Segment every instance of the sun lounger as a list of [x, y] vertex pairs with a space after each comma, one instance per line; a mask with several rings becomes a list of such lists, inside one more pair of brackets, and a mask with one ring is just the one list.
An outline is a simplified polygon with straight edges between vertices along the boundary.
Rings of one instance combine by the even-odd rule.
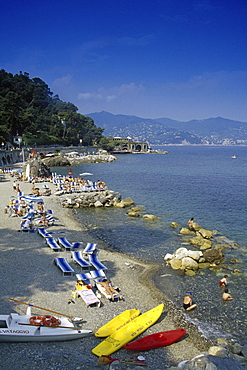
[[83, 243], [78, 242], [74, 242], [73, 245], [73, 250], [81, 248], [82, 244]]
[[71, 251], [69, 250], [73, 249], [73, 244], [68, 241], [67, 238], [63, 237], [61, 238], [57, 238], [58, 244], [66, 250], [67, 251]]
[[94, 271], [90, 271], [90, 274], [91, 278], [95, 280], [96, 282], [99, 279], [106, 278], [106, 276], [103, 270], [92, 270]]
[[69, 264], [66, 258], [54, 258], [54, 264], [58, 266], [61, 270], [63, 272], [63, 276], [70, 276], [74, 274], [74, 270], [72, 268]]
[[[103, 287], [100, 283], [100, 282], [102, 279], [102, 278], [95, 280], [95, 285], [98, 291], [108, 299], [108, 300], [113, 301], [113, 300], [116, 301], [119, 299], [119, 295], [113, 292], [113, 298], [112, 300], [112, 295], [108, 293], [105, 289], [105, 287]], [[111, 285], [110, 281], [109, 284], [110, 285]]]
[[85, 289], [76, 291], [77, 293], [83, 300], [86, 304], [88, 306], [97, 305], [97, 307], [100, 307], [101, 303], [100, 301], [95, 294], [92, 289], [93, 288], [87, 288]]
[[22, 196], [21, 199], [23, 199], [29, 202], [43, 202], [43, 199], [35, 197], [36, 196]]
[[89, 254], [88, 257], [89, 263], [97, 270], [107, 270], [107, 267], [100, 262], [98, 258], [97, 254], [92, 253], [94, 254]]
[[44, 228], [40, 228], [38, 229], [37, 230], [39, 235], [40, 235], [45, 238], [50, 238], [53, 236], [47, 232]]
[[[100, 307], [101, 303], [100, 301], [92, 289], [84, 289], [82, 290], [76, 290], [77, 294], [83, 299], [87, 306], [96, 305], [99, 307]], [[92, 277], [90, 273], [86, 273], [82, 274], [76, 274], [77, 281], [81, 279], [84, 283], [92, 288], [91, 283], [90, 285], [90, 280]]]
[[90, 284], [90, 280], [92, 276], [91, 275], [88, 271], [87, 273], [77, 274], [76, 275], [77, 280], [81, 280], [87, 284]]
[[90, 254], [95, 253], [99, 251], [100, 250], [96, 249], [97, 244], [95, 243], [87, 243], [87, 244], [84, 250], [83, 249], [83, 254]]
[[64, 248], [65, 248], [66, 251], [70, 251], [73, 247], [73, 245], [68, 241], [66, 237], [61, 237], [59, 238], [58, 239], [58, 244]]
[[90, 263], [85, 260], [82, 255], [81, 251], [72, 251], [71, 253], [71, 257], [75, 263], [76, 263], [83, 269], [89, 269], [91, 267]]
[[57, 243], [55, 239], [51, 237], [47, 237], [46, 239], [45, 237], [45, 240], [49, 247], [55, 252], [61, 251], [62, 250], [60, 246]]

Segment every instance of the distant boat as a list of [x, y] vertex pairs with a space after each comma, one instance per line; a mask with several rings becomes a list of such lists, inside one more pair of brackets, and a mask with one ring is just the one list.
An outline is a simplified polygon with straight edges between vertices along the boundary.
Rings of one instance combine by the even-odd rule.
[[68, 173], [70, 175], [72, 175], [72, 170], [73, 169], [69, 168]]
[[236, 158], [236, 155], [232, 155], [231, 159], [232, 158]]

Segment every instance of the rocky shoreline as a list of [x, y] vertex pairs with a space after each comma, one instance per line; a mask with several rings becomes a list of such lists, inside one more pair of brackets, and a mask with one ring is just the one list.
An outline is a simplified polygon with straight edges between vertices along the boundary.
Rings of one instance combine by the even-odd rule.
[[[1, 307], [1, 313], [17, 312], [21, 313], [25, 312], [25, 307], [20, 305], [14, 305], [6, 298], [10, 297], [68, 314], [83, 316], [85, 322], [84, 327], [95, 331], [98, 327], [126, 309], [137, 308], [144, 312], [162, 302], [165, 302], [165, 311], [159, 321], [144, 334], [147, 335], [155, 332], [183, 327], [187, 330], [188, 337], [169, 347], [161, 348], [143, 353], [148, 364], [147, 369], [178, 369], [176, 365], [182, 361], [189, 360], [207, 350], [214, 345], [201, 335], [196, 326], [186, 321], [183, 311], [176, 309], [172, 303], [153, 285], [152, 277], [159, 269], [160, 265], [150, 265], [118, 253], [111, 253], [101, 241], [97, 240], [101, 261], [107, 264], [109, 278], [120, 287], [125, 298], [125, 302], [111, 303], [107, 302], [102, 299], [103, 307], [99, 309], [95, 308], [87, 308], [83, 302], [77, 301], [75, 305], [68, 305], [67, 302], [75, 283], [75, 277], [64, 278], [60, 272], [53, 264], [54, 254], [44, 243], [36, 233], [18, 233], [20, 218], [10, 218], [3, 212], [6, 202], [13, 193], [10, 179], [7, 175], [1, 182], [0, 202], [2, 209], [0, 216], [1, 224], [5, 226], [0, 229], [1, 241], [1, 251], [3, 267], [0, 272], [2, 282]], [[99, 343], [99, 339], [92, 336], [78, 341], [55, 343], [14, 343], [10, 344], [0, 343], [2, 354], [2, 364], [4, 369], [71, 369], [107, 368], [97, 364], [97, 358], [91, 354], [91, 349]], [[46, 208], [52, 209], [59, 222], [50, 228], [55, 237], [61, 232], [65, 232], [68, 240], [74, 241], [91, 242], [91, 237], [81, 225], [75, 220], [71, 208], [62, 208], [58, 201], [58, 197], [52, 196], [44, 198]], [[236, 360], [230, 351], [232, 343], [222, 343], [221, 347], [226, 349], [228, 360]], [[128, 351], [123, 349], [114, 356], [123, 360], [132, 356]], [[28, 194], [32, 185], [28, 183], [20, 183], [21, 190]], [[240, 357], [243, 361], [242, 352], [243, 348], [235, 349]], [[118, 369], [128, 369], [129, 365], [120, 364]], [[234, 367], [239, 370], [244, 367]], [[66, 252], [61, 252], [63, 257]]]

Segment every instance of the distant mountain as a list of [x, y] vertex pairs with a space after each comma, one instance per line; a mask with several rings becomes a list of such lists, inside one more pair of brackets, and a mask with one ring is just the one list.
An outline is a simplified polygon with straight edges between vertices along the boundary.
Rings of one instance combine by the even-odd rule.
[[130, 137], [134, 140], [147, 141], [151, 144], [162, 144], [166, 145], [173, 144], [201, 144], [234, 145], [247, 145], [247, 122], [234, 121], [220, 117], [201, 120], [193, 120], [186, 122], [178, 121], [166, 118], [149, 119], [126, 115], [114, 115], [103, 110], [102, 112], [91, 113], [86, 115], [93, 119], [96, 125], [104, 129], [104, 135], [114, 137], [118, 136], [123, 137]]

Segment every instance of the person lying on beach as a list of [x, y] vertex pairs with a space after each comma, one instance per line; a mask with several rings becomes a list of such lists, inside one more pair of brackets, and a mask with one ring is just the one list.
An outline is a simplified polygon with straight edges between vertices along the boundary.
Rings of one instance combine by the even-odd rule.
[[75, 287], [75, 288], [71, 293], [71, 297], [68, 301], [68, 304], [72, 303], [75, 304], [75, 300], [80, 297], [79, 296], [77, 292], [77, 291], [84, 290], [92, 289], [92, 287], [81, 280], [77, 280]]
[[98, 281], [97, 284], [101, 285], [110, 296], [111, 294], [111, 298], [113, 302], [114, 300], [114, 294], [118, 296], [121, 301], [123, 298], [119, 293], [119, 292], [112, 287], [109, 281], [110, 280], [104, 279], [102, 281]]
[[189, 311], [193, 309], [198, 306], [195, 304], [193, 304], [192, 297], [192, 293], [188, 292], [185, 296], [183, 302], [183, 308], [187, 311]]
[[227, 278], [228, 280], [228, 275], [224, 275], [224, 276], [219, 282], [220, 285], [224, 287], [228, 285]]
[[232, 300], [233, 298], [229, 293], [227, 287], [224, 291], [223, 296], [222, 294], [222, 299], [225, 301]]
[[92, 289], [92, 287], [81, 280], [78, 280], [76, 284], [76, 290], [83, 290]]

